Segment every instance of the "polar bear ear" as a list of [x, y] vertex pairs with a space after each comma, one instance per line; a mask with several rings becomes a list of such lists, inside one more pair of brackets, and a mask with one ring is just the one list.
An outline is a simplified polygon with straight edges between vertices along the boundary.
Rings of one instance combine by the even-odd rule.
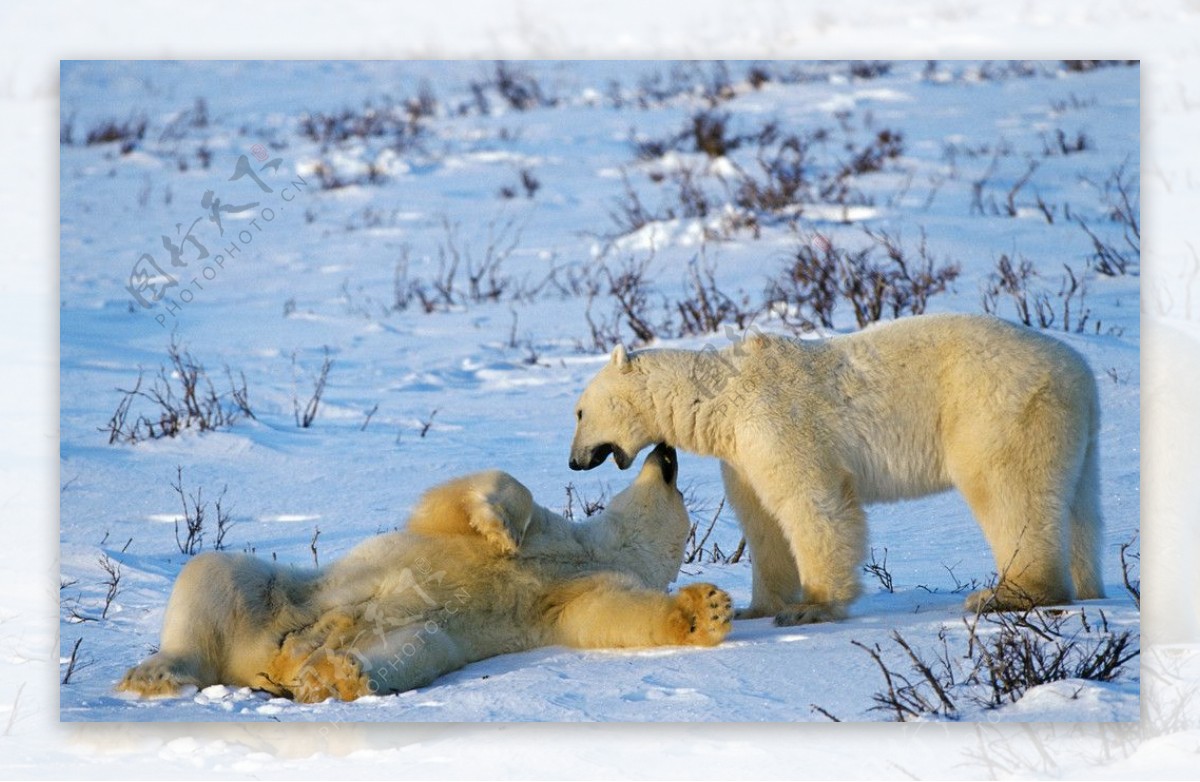
[[617, 344], [614, 348], [611, 355], [611, 363], [622, 371], [628, 371], [632, 368], [631, 364], [631, 360], [625, 347], [621, 344]]

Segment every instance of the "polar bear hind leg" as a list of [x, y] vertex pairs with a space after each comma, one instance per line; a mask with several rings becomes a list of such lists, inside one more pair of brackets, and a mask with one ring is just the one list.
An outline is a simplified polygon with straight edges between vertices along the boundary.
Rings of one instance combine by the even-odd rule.
[[1103, 528], [1099, 502], [1099, 472], [1097, 439], [1094, 431], [1089, 440], [1083, 466], [1070, 508], [1070, 571], [1077, 599], [1102, 599], [1105, 595], [1099, 564], [1100, 560]]
[[312, 621], [305, 604], [315, 576], [289, 570], [247, 555], [224, 552], [206, 552], [193, 557], [179, 574], [166, 608], [159, 652], [128, 671], [117, 688], [143, 695], [174, 695], [187, 685], [202, 687], [219, 683], [268, 687], [260, 675], [285, 632]]
[[1009, 610], [1041, 605], [1071, 602], [1072, 593], [1068, 551], [1072, 548], [1071, 508], [1087, 509], [1076, 501], [1087, 480], [1083, 478], [1089, 448], [1087, 428], [1071, 421], [1081, 413], [1072, 410], [1050, 390], [1045, 388], [1031, 398], [1016, 424], [1006, 431], [996, 424], [971, 433], [971, 444], [961, 444], [948, 465], [956, 486], [960, 489], [993, 550], [999, 580], [995, 587], [971, 594], [965, 603], [969, 610]]

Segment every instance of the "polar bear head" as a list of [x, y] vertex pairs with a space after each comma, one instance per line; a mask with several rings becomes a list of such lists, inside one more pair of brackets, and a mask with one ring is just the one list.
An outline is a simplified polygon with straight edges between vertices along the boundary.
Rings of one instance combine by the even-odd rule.
[[610, 362], [594, 377], [582, 394], [575, 407], [576, 427], [569, 465], [573, 470], [589, 470], [602, 464], [610, 454], [620, 469], [627, 469], [641, 450], [656, 440], [646, 423], [645, 411], [639, 403], [644, 395], [641, 389], [636, 365], [623, 346], [618, 345], [613, 351]]
[[602, 539], [608, 541], [613, 550], [621, 552], [621, 568], [639, 575], [645, 585], [655, 589], [665, 589], [675, 577], [681, 564], [690, 520], [683, 498], [677, 487], [678, 464], [675, 449], [659, 443], [647, 456], [637, 476], [630, 485], [610, 500], [601, 514], [586, 521], [598, 525], [606, 531]]
[[604, 513], [630, 518], [636, 527], [645, 527], [648, 520], [654, 520], [660, 525], [669, 525], [677, 521], [683, 524], [686, 530], [690, 525], [682, 496], [677, 487], [678, 461], [675, 449], [665, 444], [658, 444], [647, 456], [639, 473], [629, 486], [608, 501]]

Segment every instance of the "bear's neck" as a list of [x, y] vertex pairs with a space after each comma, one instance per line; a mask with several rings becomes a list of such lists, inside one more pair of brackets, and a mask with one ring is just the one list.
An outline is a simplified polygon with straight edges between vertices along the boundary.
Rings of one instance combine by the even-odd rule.
[[730, 441], [730, 418], [728, 414], [726, 395], [731, 382], [736, 374], [727, 356], [714, 350], [694, 351], [661, 349], [646, 352], [637, 357], [644, 373], [651, 420], [646, 423], [660, 440], [680, 449], [701, 455], [727, 458]]
[[649, 588], [664, 590], [673, 580], [682, 562], [685, 539], [688, 533], [688, 524], [685, 517], [678, 522], [646, 524], [646, 518], [636, 513], [610, 511], [570, 525], [587, 549], [591, 562], [604, 568], [635, 573]]

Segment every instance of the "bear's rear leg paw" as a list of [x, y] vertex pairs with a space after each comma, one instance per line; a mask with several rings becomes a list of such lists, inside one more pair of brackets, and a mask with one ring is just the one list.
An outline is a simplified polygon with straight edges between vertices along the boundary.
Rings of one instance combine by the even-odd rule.
[[670, 617], [671, 635], [673, 641], [678, 644], [711, 646], [720, 643], [731, 629], [733, 613], [731, 596], [711, 584], [701, 583], [686, 586], [680, 589], [675, 596], [675, 608]]
[[792, 626], [833, 621], [844, 619], [847, 614], [845, 606], [839, 603], [814, 603], [789, 606], [775, 615], [774, 625], [779, 626]]
[[200, 688], [201, 682], [198, 677], [187, 670], [182, 661], [159, 657], [151, 657], [128, 671], [115, 688], [119, 691], [129, 692], [142, 697], [167, 697], [183, 695], [186, 688]]
[[317, 702], [333, 696], [347, 701], [355, 699], [370, 691], [367, 677], [363, 676], [357, 657], [348, 651], [358, 639], [357, 624], [353, 616], [332, 611], [309, 627], [288, 634], [259, 677], [257, 684], [260, 688], [279, 694], [290, 694], [295, 700], [303, 702]]
[[1060, 591], [1038, 590], [1030, 590], [1011, 584], [1001, 583], [998, 587], [978, 590], [969, 594], [964, 603], [966, 610], [973, 613], [986, 613], [1000, 611], [1015, 611], [1026, 610], [1035, 606], [1063, 604], [1072, 602], [1067, 594]]
[[332, 697], [345, 701], [351, 701], [373, 692], [369, 677], [364, 674], [359, 659], [351, 653], [323, 648], [313, 655], [299, 671], [295, 680], [286, 684], [294, 700], [304, 703], [320, 702]]

